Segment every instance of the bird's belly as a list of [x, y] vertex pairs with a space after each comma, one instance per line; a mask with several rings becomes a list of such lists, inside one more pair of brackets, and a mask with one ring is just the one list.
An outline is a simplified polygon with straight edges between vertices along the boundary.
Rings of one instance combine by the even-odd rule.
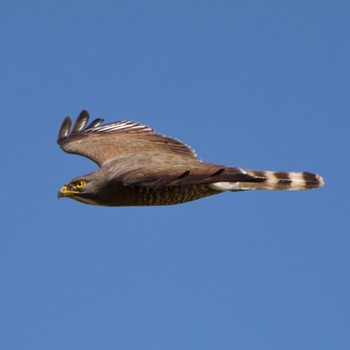
[[138, 192], [137, 199], [141, 200], [139, 205], [171, 205], [183, 203], [191, 201], [212, 195], [213, 195], [219, 192], [213, 190], [206, 185], [192, 185], [190, 186], [175, 186], [162, 188], [158, 189], [146, 188], [138, 188], [137, 191]]
[[220, 193], [206, 185], [175, 186], [171, 186], [160, 188], [152, 188], [136, 186], [124, 186], [118, 183], [118, 186], [110, 187], [108, 191], [104, 191], [103, 202], [97, 203], [93, 203], [98, 205], [117, 206], [156, 206], [180, 204], [216, 194]]

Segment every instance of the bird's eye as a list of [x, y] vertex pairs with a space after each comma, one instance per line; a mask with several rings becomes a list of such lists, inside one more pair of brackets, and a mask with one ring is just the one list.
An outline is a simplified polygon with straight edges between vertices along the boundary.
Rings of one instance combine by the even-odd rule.
[[76, 183], [76, 187], [79, 189], [83, 188], [83, 186], [84, 188], [86, 184], [85, 181], [80, 181]]

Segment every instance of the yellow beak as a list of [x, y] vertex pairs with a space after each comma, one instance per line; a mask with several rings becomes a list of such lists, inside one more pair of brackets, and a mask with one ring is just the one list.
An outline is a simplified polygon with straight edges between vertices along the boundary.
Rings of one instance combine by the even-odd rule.
[[58, 192], [57, 197], [59, 198], [63, 197], [67, 197], [77, 194], [79, 194], [79, 191], [70, 189], [66, 186], [63, 186]]

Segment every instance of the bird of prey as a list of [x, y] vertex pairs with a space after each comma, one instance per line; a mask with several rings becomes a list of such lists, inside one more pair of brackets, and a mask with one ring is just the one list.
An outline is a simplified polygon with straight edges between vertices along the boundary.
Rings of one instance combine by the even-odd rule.
[[322, 187], [324, 183], [319, 175], [307, 172], [258, 171], [207, 163], [203, 162], [190, 147], [175, 139], [164, 136], [147, 126], [133, 121], [123, 121], [102, 125], [104, 119], [96, 119], [88, 125], [89, 113], [83, 109], [79, 115], [73, 127], [70, 117], [65, 118], [59, 131], [57, 141], [59, 145], [65, 152], [85, 156], [98, 164], [100, 168], [95, 172], [75, 178], [63, 186], [58, 193], [58, 197], [67, 197], [88, 204], [104, 206], [154, 206], [180, 204], [227, 191], [264, 190], [303, 190]]

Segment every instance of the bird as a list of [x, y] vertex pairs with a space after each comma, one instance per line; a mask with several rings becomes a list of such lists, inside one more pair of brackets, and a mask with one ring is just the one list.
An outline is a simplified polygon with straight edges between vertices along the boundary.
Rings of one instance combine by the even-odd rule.
[[308, 172], [267, 171], [255, 170], [247, 170], [240, 168], [203, 162], [190, 147], [176, 139], [165, 136], [146, 125], [129, 120], [121, 121], [102, 125], [105, 119], [99, 118], [94, 120], [89, 124], [89, 112], [82, 109], [73, 126], [70, 117], [66, 116], [58, 132], [57, 142], [63, 151], [83, 156], [95, 162], [100, 167], [96, 171], [73, 179], [58, 190], [58, 198], [67, 197], [86, 204], [111, 207], [130, 206], [158, 206], [180, 204], [229, 191], [234, 192], [252, 190], [304, 190], [322, 187], [324, 183], [322, 176]]

